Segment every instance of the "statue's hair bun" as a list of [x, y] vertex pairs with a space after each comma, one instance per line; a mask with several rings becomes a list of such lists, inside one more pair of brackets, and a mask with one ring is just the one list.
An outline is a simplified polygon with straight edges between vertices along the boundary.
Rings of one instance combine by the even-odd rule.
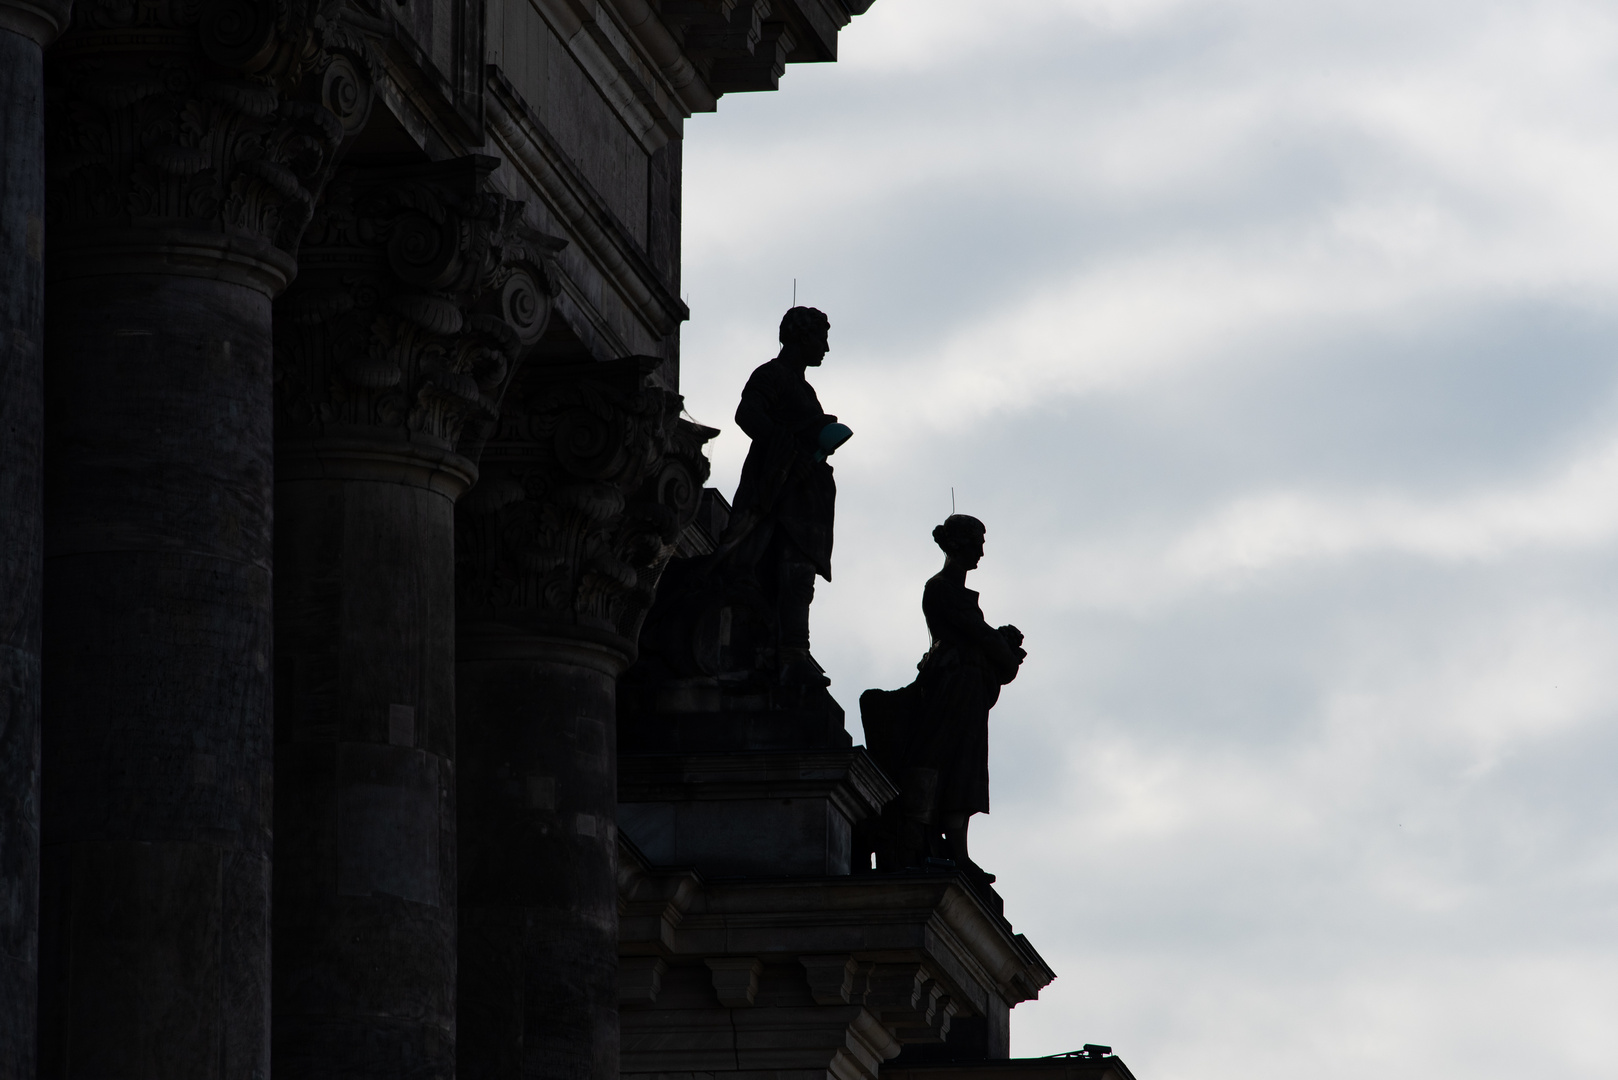
[[959, 514], [952, 514], [944, 523], [935, 527], [932, 534], [936, 544], [947, 553], [959, 542], [981, 540], [986, 534], [986, 528], [980, 520], [969, 515]]

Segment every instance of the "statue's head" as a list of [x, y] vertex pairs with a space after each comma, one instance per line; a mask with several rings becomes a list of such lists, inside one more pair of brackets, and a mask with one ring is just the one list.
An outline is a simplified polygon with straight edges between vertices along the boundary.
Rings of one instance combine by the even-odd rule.
[[780, 324], [779, 337], [782, 347], [780, 355], [782, 359], [808, 366], [819, 366], [829, 350], [829, 319], [823, 312], [811, 307], [794, 306], [787, 311]]
[[933, 538], [948, 558], [962, 565], [967, 569], [974, 569], [983, 558], [986, 528], [980, 520], [968, 515], [953, 514], [933, 530]]

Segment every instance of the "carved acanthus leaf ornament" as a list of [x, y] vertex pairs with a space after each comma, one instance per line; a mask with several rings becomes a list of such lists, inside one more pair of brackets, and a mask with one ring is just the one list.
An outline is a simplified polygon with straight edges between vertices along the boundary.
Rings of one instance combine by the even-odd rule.
[[463, 430], [491, 422], [519, 362], [546, 329], [556, 288], [553, 255], [564, 244], [522, 224], [523, 204], [486, 189], [496, 159], [472, 156], [432, 165], [400, 169], [343, 171], [331, 184], [300, 251], [300, 278], [275, 304], [277, 435], [281, 441], [340, 437], [405, 441], [451, 451], [459, 449]]
[[235, 235], [294, 254], [345, 138], [361, 130], [370, 111], [377, 58], [337, 0], [76, 0], [70, 29], [51, 49], [47, 71], [48, 211], [53, 228], [93, 243], [108, 230], [158, 227]]
[[626, 642], [635, 641], [677, 537], [693, 521], [709, 466], [701, 447], [718, 432], [681, 418], [682, 397], [651, 383], [656, 358], [632, 357], [607, 362], [529, 367], [511, 392], [482, 457], [482, 478], [457, 507], [458, 620], [463, 625], [553, 632], [562, 626], [583, 627]]

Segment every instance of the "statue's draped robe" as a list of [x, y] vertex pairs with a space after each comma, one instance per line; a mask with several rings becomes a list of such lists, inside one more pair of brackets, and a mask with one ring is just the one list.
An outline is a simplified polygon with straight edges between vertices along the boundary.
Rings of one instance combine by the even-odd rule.
[[930, 579], [923, 590], [923, 610], [933, 645], [919, 665], [920, 721], [912, 731], [909, 758], [917, 765], [939, 770], [938, 805], [941, 810], [971, 813], [989, 812], [988, 714], [998, 699], [1001, 686], [1016, 675], [1019, 659], [1006, 637], [983, 618], [978, 594], [944, 571]]
[[733, 517], [755, 516], [753, 551], [761, 551], [777, 529], [794, 545], [822, 577], [830, 581], [836, 489], [831, 466], [819, 458], [818, 434], [828, 419], [814, 390], [794, 367], [776, 358], [758, 367], [747, 381], [735, 419], [752, 441], [734, 498]]
[[914, 683], [897, 691], [867, 690], [860, 700], [869, 751], [883, 769], [903, 785], [908, 770], [918, 768], [938, 770], [937, 809], [946, 812], [989, 812], [988, 745], [988, 714], [997, 701], [1001, 686], [1015, 678], [1022, 654], [1000, 631], [986, 623], [979, 606], [979, 595], [946, 570], [928, 580], [923, 593], [923, 609], [933, 646], [918, 665], [919, 675]]

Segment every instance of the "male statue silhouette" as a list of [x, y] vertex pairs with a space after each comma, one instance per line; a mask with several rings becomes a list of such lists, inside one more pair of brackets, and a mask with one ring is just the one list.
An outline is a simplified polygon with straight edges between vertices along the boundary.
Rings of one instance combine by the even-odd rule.
[[778, 356], [755, 369], [742, 392], [735, 420], [752, 441], [742, 471], [729, 520], [712, 561], [752, 580], [775, 614], [779, 681], [790, 686], [825, 686], [828, 682], [809, 656], [809, 612], [816, 573], [830, 581], [836, 487], [828, 456], [853, 433], [825, 411], [805, 375], [807, 368], [820, 366], [829, 349], [829, 319], [818, 309], [794, 306], [780, 321]]

